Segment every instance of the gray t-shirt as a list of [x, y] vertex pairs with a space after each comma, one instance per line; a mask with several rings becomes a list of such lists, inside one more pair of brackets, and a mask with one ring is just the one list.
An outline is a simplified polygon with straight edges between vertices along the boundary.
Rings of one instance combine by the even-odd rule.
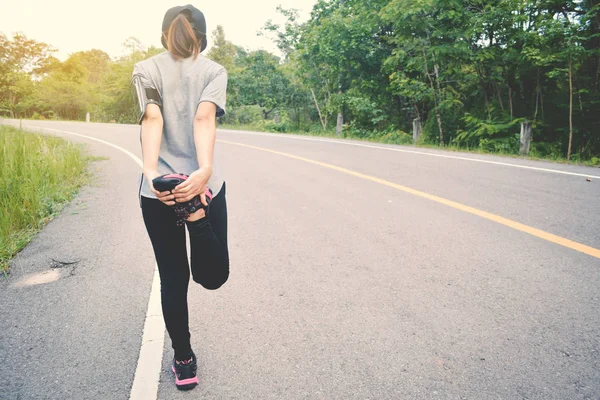
[[[227, 73], [224, 67], [200, 54], [195, 61], [192, 57], [178, 61], [167, 51], [166, 51], [136, 64], [133, 71], [133, 77], [139, 77], [139, 81], [144, 88], [154, 89], [159, 93], [164, 125], [158, 164], [158, 174], [181, 173], [189, 175], [199, 168], [194, 138], [193, 123], [200, 102], [211, 102], [217, 105], [217, 117], [225, 115], [227, 80]], [[207, 185], [216, 196], [224, 183], [217, 155], [213, 155], [213, 173]], [[149, 198], [156, 198], [143, 175], [140, 184], [140, 195]], [[143, 98], [142, 105], [144, 111], [147, 104]]]

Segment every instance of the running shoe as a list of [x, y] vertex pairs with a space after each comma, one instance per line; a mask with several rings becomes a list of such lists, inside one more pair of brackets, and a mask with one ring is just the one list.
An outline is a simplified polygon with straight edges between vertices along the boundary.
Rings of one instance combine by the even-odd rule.
[[175, 381], [176, 387], [180, 390], [191, 390], [200, 383], [197, 376], [197, 360], [195, 354], [192, 353], [191, 357], [187, 360], [183, 361], [179, 361], [173, 360], [172, 370], [175, 375]]

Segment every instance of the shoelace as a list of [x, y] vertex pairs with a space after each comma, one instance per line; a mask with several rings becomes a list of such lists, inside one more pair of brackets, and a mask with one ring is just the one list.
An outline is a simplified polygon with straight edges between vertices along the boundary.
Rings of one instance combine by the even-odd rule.
[[[208, 214], [208, 210], [203, 205], [199, 196], [198, 196], [187, 202], [183, 203], [176, 203], [173, 207], [175, 213], [178, 218], [177, 222], [177, 226], [183, 226], [191, 214], [204, 207]], [[212, 192], [209, 188], [206, 194], [206, 198], [208, 202], [212, 201], [213, 196]]]
[[178, 218], [177, 221], [177, 226], [184, 226], [185, 222], [193, 212], [198, 211], [190, 202], [186, 202], [188, 203], [180, 204], [178, 203], [173, 206], [174, 211]]
[[192, 363], [193, 362], [193, 358], [188, 359], [190, 360], [177, 361], [176, 359], [176, 364], [181, 365], [188, 365]]

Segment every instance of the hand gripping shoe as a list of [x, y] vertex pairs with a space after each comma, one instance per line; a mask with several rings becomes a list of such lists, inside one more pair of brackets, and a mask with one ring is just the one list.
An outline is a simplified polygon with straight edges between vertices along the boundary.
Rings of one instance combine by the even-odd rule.
[[[199, 195], [189, 201], [182, 203], [176, 203], [173, 208], [178, 218], [177, 226], [183, 226], [190, 215], [199, 210], [204, 209], [207, 216], [209, 207], [203, 204]], [[153, 180], [153, 185], [156, 190], [160, 192], [171, 191], [176, 187], [187, 180], [189, 176], [184, 174], [167, 174], [162, 176], [158, 177]], [[206, 195], [206, 200], [209, 205], [213, 198], [213, 194], [211, 190], [207, 188]]]

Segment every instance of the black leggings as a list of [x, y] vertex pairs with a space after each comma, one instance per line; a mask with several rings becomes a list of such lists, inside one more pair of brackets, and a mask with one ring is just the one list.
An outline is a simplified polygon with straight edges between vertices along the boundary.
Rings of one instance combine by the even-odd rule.
[[[147, 231], [153, 247], [160, 276], [162, 309], [166, 327], [171, 339], [176, 359], [182, 359], [191, 352], [188, 312], [187, 296], [190, 273], [186, 248], [185, 231], [183, 226], [177, 227], [177, 217], [173, 209], [156, 199], [142, 197], [141, 202], [142, 212]], [[216, 290], [227, 281], [229, 274], [229, 259], [227, 241], [227, 223], [226, 190], [225, 184], [210, 204], [208, 216], [197, 221], [186, 223], [189, 232], [191, 251], [191, 268], [193, 280], [209, 290]]]

